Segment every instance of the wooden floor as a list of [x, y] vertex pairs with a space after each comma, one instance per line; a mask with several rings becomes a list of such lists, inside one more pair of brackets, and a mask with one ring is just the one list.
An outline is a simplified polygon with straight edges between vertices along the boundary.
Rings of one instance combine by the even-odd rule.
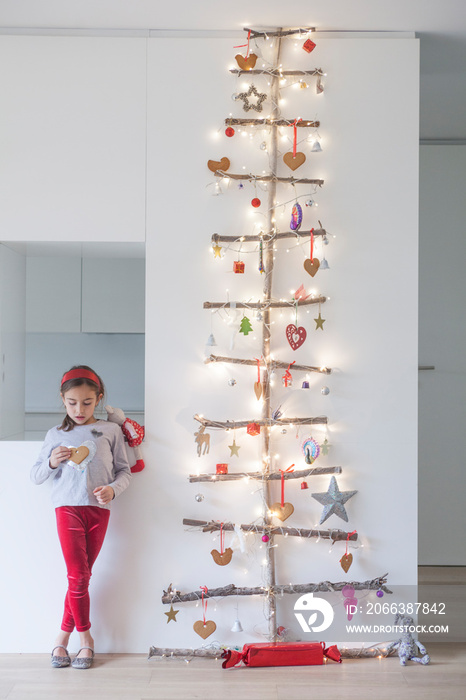
[[183, 660], [127, 655], [97, 655], [94, 667], [86, 671], [69, 668], [52, 669], [48, 655], [1, 655], [0, 660], [0, 699], [7, 700], [183, 700], [198, 698], [205, 700], [308, 700], [313, 698], [331, 700], [464, 700], [466, 693], [466, 645], [442, 644], [430, 645], [429, 652], [433, 660], [430, 666], [412, 664], [402, 667], [397, 658], [346, 660], [341, 664], [329, 662], [323, 666], [255, 669], [241, 668], [223, 670], [219, 661], [197, 658], [188, 663]]
[[[429, 667], [411, 663], [402, 668], [397, 657], [344, 660], [341, 665], [328, 661], [324, 666], [249, 669], [244, 667], [222, 670], [220, 661], [196, 658], [187, 663], [184, 659], [152, 657], [132, 654], [97, 655], [91, 670], [57, 669], [50, 667], [50, 654], [0, 655], [0, 700], [189, 700], [198, 698], [204, 700], [466, 700], [466, 644], [463, 637], [461, 642], [425, 642], [432, 661]], [[420, 574], [420, 586], [441, 587], [442, 599], [449, 595], [456, 601], [459, 618], [465, 615], [465, 566], [443, 570], [427, 567]]]

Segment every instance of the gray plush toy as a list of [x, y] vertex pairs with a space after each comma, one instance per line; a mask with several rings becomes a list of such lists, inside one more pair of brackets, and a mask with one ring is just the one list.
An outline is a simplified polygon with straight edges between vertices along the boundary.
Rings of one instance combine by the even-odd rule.
[[[414, 626], [413, 618], [397, 614], [394, 621], [395, 626], [403, 626], [402, 637], [388, 646], [387, 653], [397, 648], [401, 666], [405, 665], [408, 660], [425, 665], [430, 664], [430, 658], [427, 653], [426, 649], [418, 640], [414, 639], [409, 629], [410, 627]], [[419, 651], [421, 656], [417, 655]]]

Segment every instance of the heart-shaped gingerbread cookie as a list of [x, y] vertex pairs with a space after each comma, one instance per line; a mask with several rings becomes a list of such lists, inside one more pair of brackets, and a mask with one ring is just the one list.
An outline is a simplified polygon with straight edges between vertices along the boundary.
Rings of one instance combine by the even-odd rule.
[[291, 516], [294, 511], [294, 507], [291, 503], [285, 502], [283, 506], [279, 503], [274, 503], [270, 509], [276, 517], [280, 519], [283, 523], [287, 518]]
[[97, 447], [95, 442], [91, 440], [82, 443], [79, 447], [69, 446], [71, 453], [71, 455], [67, 462], [68, 465], [79, 471], [84, 472], [96, 453]]
[[89, 454], [89, 450], [87, 446], [81, 445], [79, 448], [73, 447], [70, 448], [71, 452], [70, 461], [73, 462], [77, 465], [81, 464], [86, 458]]
[[307, 258], [304, 262], [304, 268], [308, 274], [309, 274], [313, 277], [315, 276], [320, 266], [320, 261], [316, 258], [312, 258], [314, 259]]
[[229, 169], [230, 165], [230, 160], [226, 157], [222, 157], [221, 161], [208, 160], [207, 164], [209, 169], [213, 172], [220, 171], [218, 170], [225, 172]]
[[226, 548], [223, 554], [214, 549], [211, 552], [211, 554], [215, 563], [221, 566], [227, 565], [232, 560], [233, 550], [230, 548]]
[[240, 69], [243, 70], [250, 70], [254, 68], [256, 64], [257, 58], [257, 54], [252, 53], [246, 58], [240, 54], [236, 54], [235, 58]]
[[209, 636], [214, 633], [216, 629], [216, 625], [214, 621], [209, 620], [204, 623], [203, 619], [193, 623], [193, 628], [196, 633], [204, 639], [205, 639]]
[[294, 157], [292, 152], [288, 152], [284, 154], [283, 159], [284, 163], [293, 171], [300, 167], [306, 160], [305, 154], [301, 152], [297, 152]]

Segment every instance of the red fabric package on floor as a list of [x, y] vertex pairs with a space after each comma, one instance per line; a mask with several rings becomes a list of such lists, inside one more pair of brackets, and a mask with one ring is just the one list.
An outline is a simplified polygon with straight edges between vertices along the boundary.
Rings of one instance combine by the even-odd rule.
[[332, 646], [326, 649], [323, 642], [297, 642], [295, 643], [268, 643], [246, 644], [241, 652], [233, 650], [225, 650], [222, 655], [225, 660], [222, 665], [224, 669], [233, 667], [242, 662], [247, 666], [254, 667], [279, 666], [318, 665], [323, 664], [324, 656], [337, 662], [341, 663], [341, 656], [337, 646]]

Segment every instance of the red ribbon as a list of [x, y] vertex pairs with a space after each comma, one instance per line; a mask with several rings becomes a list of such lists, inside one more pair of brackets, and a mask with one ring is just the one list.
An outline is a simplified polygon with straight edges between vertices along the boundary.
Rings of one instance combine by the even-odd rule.
[[224, 544], [225, 534], [223, 528], [223, 523], [224, 522], [220, 523], [220, 552], [223, 556], [224, 550]]
[[314, 237], [314, 228], [312, 228], [310, 232], [310, 257], [312, 263], [313, 257]]
[[346, 540], [346, 552], [345, 554], [347, 557], [348, 553], [348, 543], [350, 536], [356, 533], [358, 531], [356, 530], [352, 531], [354, 532], [348, 533]]
[[284, 480], [284, 474], [289, 472], [293, 472], [294, 470], [292, 467], [296, 466], [293, 464], [285, 470], [279, 469], [281, 473], [281, 507], [284, 507], [284, 485], [285, 487]]
[[291, 372], [289, 371], [291, 367], [296, 361], [292, 361], [294, 362], [290, 363], [282, 378], [284, 381], [285, 387], [289, 386], [288, 385], [288, 383], [292, 378]]
[[236, 48], [240, 48], [247, 47], [247, 50], [245, 58], [247, 59], [249, 55], [249, 50], [250, 50], [249, 46], [250, 44], [250, 40], [251, 30], [249, 30], [248, 33], [248, 37], [247, 44], [233, 47]]
[[205, 602], [204, 600], [204, 592], [207, 596], [208, 590], [209, 589], [205, 586], [201, 586], [202, 594], [201, 602], [203, 610], [203, 617], [204, 627], [206, 623], [207, 599]]
[[297, 144], [297, 123], [301, 121], [302, 119], [300, 118], [296, 118], [292, 125], [293, 127], [293, 158], [297, 157], [296, 156]]
[[258, 381], [259, 384], [261, 380], [260, 373], [260, 363], [262, 359], [262, 356], [259, 360], [259, 358], [255, 358], [255, 359], [257, 363], [258, 377], [257, 381]]

